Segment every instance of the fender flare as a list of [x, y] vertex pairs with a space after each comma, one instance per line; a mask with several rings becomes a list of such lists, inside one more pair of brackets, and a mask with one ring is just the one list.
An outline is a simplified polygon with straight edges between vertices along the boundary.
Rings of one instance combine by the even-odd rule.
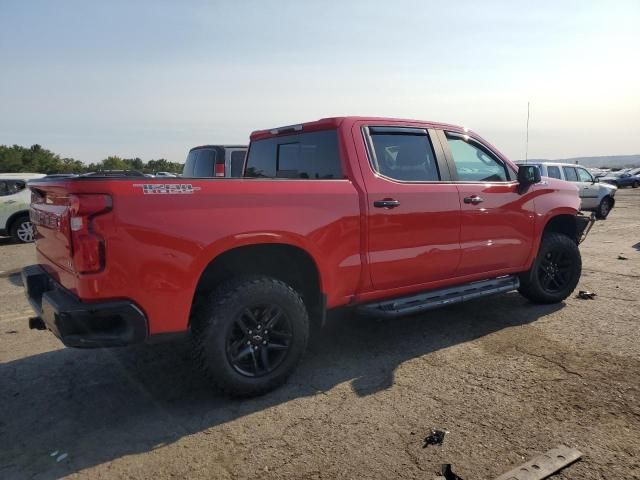
[[260, 232], [251, 232], [233, 235], [220, 239], [213, 243], [203, 248], [201, 252], [194, 261], [192, 268], [198, 272], [191, 287], [194, 292], [206, 268], [221, 255], [229, 251], [237, 248], [269, 244], [280, 245], [285, 245], [297, 248], [307, 253], [315, 265], [318, 272], [318, 281], [321, 292], [325, 292], [327, 273], [325, 268], [320, 260], [320, 256], [314, 244], [304, 237], [290, 232], [277, 232], [262, 231]]
[[534, 233], [535, 237], [529, 257], [526, 264], [526, 268], [529, 269], [536, 257], [542, 240], [542, 237], [548, 225], [553, 219], [563, 215], [571, 216], [575, 218], [578, 213], [575, 209], [568, 207], [558, 207], [548, 212], [544, 215], [537, 215], [534, 228]]

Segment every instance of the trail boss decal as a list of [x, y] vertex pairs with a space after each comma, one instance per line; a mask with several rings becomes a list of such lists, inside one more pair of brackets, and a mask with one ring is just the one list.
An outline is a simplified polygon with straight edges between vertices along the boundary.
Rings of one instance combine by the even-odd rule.
[[192, 184], [134, 184], [133, 187], [142, 187], [143, 191], [143, 194], [191, 194], [196, 191], [200, 190], [200, 187], [193, 187]]

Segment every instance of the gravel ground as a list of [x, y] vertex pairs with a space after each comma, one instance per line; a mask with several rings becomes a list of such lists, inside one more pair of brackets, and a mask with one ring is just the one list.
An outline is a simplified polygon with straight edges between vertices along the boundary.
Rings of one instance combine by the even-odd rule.
[[[618, 203], [607, 222], [598, 222], [582, 247], [584, 270], [579, 288], [597, 292], [596, 300], [569, 299], [563, 305], [534, 306], [514, 292], [409, 318], [390, 321], [373, 321], [350, 314], [332, 318], [324, 334], [286, 386], [261, 398], [235, 402], [211, 394], [203, 377], [192, 369], [187, 345], [181, 342], [107, 350], [65, 350], [49, 332], [29, 331], [26, 320], [30, 314], [18, 277], [8, 272], [34, 261], [33, 247], [0, 241], [0, 324], [0, 478], [230, 478], [433, 478], [442, 463], [449, 463], [463, 480], [490, 479], [559, 444], [578, 448], [585, 456], [553, 478], [562, 479], [640, 479], [640, 345], [638, 341], [640, 309], [640, 190], [619, 191]], [[442, 445], [423, 448], [423, 439], [433, 427], [449, 431]]]

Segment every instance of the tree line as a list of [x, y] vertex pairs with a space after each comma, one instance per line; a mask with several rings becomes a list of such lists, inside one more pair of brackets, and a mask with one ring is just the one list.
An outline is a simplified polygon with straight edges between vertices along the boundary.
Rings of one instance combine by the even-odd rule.
[[135, 170], [145, 173], [152, 173], [163, 171], [181, 173], [183, 169], [183, 163], [171, 162], [165, 159], [153, 159], [146, 162], [139, 158], [121, 158], [117, 156], [110, 156], [96, 163], [86, 164], [79, 160], [63, 157], [36, 144], [29, 147], [0, 145], [0, 173], [7, 173], [26, 172], [52, 174], [63, 173], [84, 173], [109, 170]]

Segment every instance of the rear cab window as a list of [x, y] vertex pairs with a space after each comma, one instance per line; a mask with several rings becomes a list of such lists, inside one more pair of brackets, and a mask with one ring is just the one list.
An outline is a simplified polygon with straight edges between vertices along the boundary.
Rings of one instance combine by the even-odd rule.
[[339, 153], [337, 130], [325, 130], [312, 132], [278, 136], [252, 141], [249, 149], [244, 176], [250, 178], [312, 179], [317, 180], [345, 179]]
[[198, 148], [190, 151], [186, 160], [183, 172], [183, 177], [214, 177], [214, 169], [216, 157], [216, 150], [209, 148]]

